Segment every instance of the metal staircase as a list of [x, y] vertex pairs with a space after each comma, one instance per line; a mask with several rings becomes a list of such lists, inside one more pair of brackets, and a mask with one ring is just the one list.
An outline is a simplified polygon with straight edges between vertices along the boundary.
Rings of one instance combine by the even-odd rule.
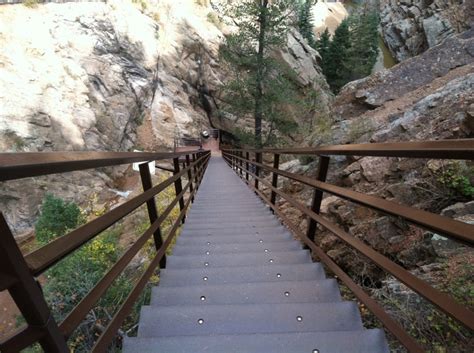
[[150, 305], [142, 308], [137, 338], [125, 339], [123, 352], [156, 353], [198, 352], [219, 353], [233, 352], [250, 353], [312, 353], [342, 353], [347, 352], [380, 353], [389, 352], [383, 331], [376, 329], [364, 329], [356, 302], [342, 301], [336, 280], [326, 278], [323, 268], [319, 263], [313, 263], [309, 252], [302, 247], [280, 223], [263, 203], [232, 171], [220, 157], [212, 157], [181, 235], [178, 239], [172, 255], [167, 258], [167, 267], [161, 271], [159, 286], [154, 288]]

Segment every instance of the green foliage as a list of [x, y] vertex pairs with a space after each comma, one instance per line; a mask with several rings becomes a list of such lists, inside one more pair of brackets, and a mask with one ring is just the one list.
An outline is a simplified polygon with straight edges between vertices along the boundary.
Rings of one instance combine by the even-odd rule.
[[224, 84], [225, 102], [224, 109], [238, 118], [253, 116], [255, 120], [255, 133], [253, 142], [248, 140], [248, 132], [235, 131], [236, 135], [251, 145], [268, 145], [278, 143], [278, 134], [288, 134], [298, 127], [289, 112], [304, 105], [297, 93], [297, 88], [294, 71], [280, 64], [273, 56], [274, 51], [285, 44], [287, 39], [287, 33], [292, 23], [296, 7], [293, 1], [287, 0], [258, 2], [251, 0], [245, 0], [222, 6], [220, 11], [232, 20], [231, 24], [239, 28], [236, 32], [227, 36], [225, 44], [220, 48], [220, 56], [227, 65], [233, 77]]
[[[118, 246], [118, 239], [122, 230], [120, 226], [104, 232], [92, 241], [79, 249], [46, 272], [47, 281], [43, 287], [46, 300], [50, 304], [55, 317], [59, 321], [63, 320], [66, 316], [94, 286], [117, 260], [121, 250]], [[89, 352], [95, 340], [94, 325], [103, 325], [118, 308], [128, 294], [132, 287], [131, 275], [121, 275], [108, 290], [85, 320], [84, 324], [74, 333], [70, 340], [70, 347], [76, 352]]]
[[443, 168], [439, 175], [438, 174], [437, 180], [446, 187], [452, 190], [458, 194], [463, 197], [470, 198], [470, 199], [474, 197], [474, 186], [471, 182], [471, 179], [474, 179], [474, 168], [470, 168], [460, 163], [453, 163], [444, 168]]
[[315, 47], [316, 44], [313, 30], [314, 26], [313, 21], [313, 17], [311, 9], [315, 2], [314, 0], [303, 0], [300, 4], [298, 15], [298, 26], [299, 30], [302, 35], [308, 42], [309, 46]]
[[39, 243], [45, 244], [57, 237], [63, 235], [68, 230], [76, 228], [83, 220], [81, 211], [77, 205], [73, 202], [66, 202], [60, 198], [58, 198], [51, 194], [47, 194], [43, 202], [40, 216], [35, 225], [36, 237]]
[[349, 27], [349, 23], [347, 19], [345, 19], [336, 30], [333, 38], [329, 45], [328, 56], [323, 59], [323, 66], [326, 71], [323, 71], [331, 88], [334, 92], [338, 92], [343, 85], [349, 81], [349, 69], [348, 65], [351, 41]]
[[375, 11], [368, 11], [370, 12], [356, 13], [352, 14], [340, 24], [331, 40], [327, 31], [323, 33], [317, 42], [316, 46], [322, 58], [322, 69], [332, 90], [336, 93], [348, 82], [365, 77], [370, 74], [378, 56], [378, 29], [379, 17]]

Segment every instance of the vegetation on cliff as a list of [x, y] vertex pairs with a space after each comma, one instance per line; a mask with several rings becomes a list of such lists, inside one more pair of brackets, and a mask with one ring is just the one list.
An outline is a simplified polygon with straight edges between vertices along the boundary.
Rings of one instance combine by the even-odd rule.
[[342, 22], [331, 39], [327, 30], [323, 33], [317, 42], [316, 46], [322, 58], [321, 66], [329, 84], [334, 93], [338, 93], [341, 88], [347, 83], [370, 75], [377, 59], [378, 53], [378, 26], [379, 20], [376, 12], [372, 11], [352, 14]]

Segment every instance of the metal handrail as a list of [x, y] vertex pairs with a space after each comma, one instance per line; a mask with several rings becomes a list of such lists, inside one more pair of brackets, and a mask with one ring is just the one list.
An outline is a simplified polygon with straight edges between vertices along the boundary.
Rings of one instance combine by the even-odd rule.
[[[229, 148], [223, 149], [223, 157], [229, 165], [274, 211], [282, 220], [318, 257], [325, 264], [349, 287], [361, 302], [376, 315], [389, 331], [411, 352], [424, 352], [423, 348], [373, 299], [358, 285], [320, 248], [313, 242], [317, 223], [322, 226], [375, 263], [384, 270], [390, 273], [449, 315], [460, 322], [469, 329], [474, 330], [474, 313], [464, 306], [458, 303], [451, 297], [432, 287], [386, 257], [382, 255], [360, 240], [355, 238], [333, 223], [319, 215], [323, 192], [326, 192], [384, 213], [402, 218], [416, 225], [445, 235], [470, 246], [474, 246], [474, 226], [445, 217], [373, 196], [367, 195], [333, 185], [325, 182], [329, 164], [329, 155], [353, 155], [395, 157], [463, 159], [474, 160], [474, 140], [453, 140], [410, 143], [370, 144], [356, 145], [330, 146], [317, 148], [291, 149], [245, 149]], [[317, 180], [308, 177], [280, 170], [279, 166], [280, 154], [298, 154], [321, 155]], [[312, 206], [309, 208], [282, 191], [277, 186], [279, 176], [311, 186], [314, 190]], [[276, 205], [277, 194], [309, 219], [307, 234], [303, 234]], [[262, 153], [273, 154], [273, 168], [262, 162]], [[260, 175], [262, 171], [273, 174], [271, 183]], [[267, 196], [259, 188], [259, 183], [268, 188], [271, 195]], [[253, 161], [250, 157], [251, 152], [254, 156]]]
[[[127, 153], [93, 152], [38, 153], [0, 154], [0, 181], [94, 168], [140, 162], [140, 171], [144, 192], [103, 215], [59, 238], [26, 256], [22, 255], [2, 214], [0, 213], [0, 289], [9, 291], [26, 320], [27, 324], [8, 336], [0, 339], [0, 352], [17, 352], [38, 341], [46, 352], [57, 353], [68, 353], [67, 340], [114, 281], [153, 235], [156, 249], [156, 255], [111, 321], [97, 340], [91, 352], [105, 352], [125, 319], [159, 264], [162, 269], [166, 264], [165, 254], [179, 227], [185, 220], [187, 210], [198, 189], [210, 158], [210, 152], [201, 150], [179, 153]], [[147, 205], [151, 225], [121, 256], [118, 260], [59, 325], [53, 318], [35, 278], [40, 274], [91, 240], [103, 231], [143, 204]], [[152, 186], [148, 162], [157, 160], [173, 160], [173, 175], [156, 186]], [[158, 216], [154, 197], [174, 184], [176, 196], [162, 213]], [[177, 204], [180, 208], [180, 213], [163, 243], [160, 227]], [[184, 157], [184, 167], [180, 169], [181, 157]], [[183, 176], [188, 182], [182, 187]]]

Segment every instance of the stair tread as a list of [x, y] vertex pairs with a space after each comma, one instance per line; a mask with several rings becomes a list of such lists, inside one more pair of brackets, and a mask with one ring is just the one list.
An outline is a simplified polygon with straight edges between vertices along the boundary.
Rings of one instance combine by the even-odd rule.
[[125, 338], [123, 351], [129, 353], [202, 353], [305, 353], [311, 353], [314, 349], [318, 349], [320, 353], [389, 353], [383, 330], [377, 329], [325, 332], [310, 332], [266, 334], [218, 335], [194, 336], [175, 336], [151, 338]]
[[264, 242], [263, 239], [252, 237], [252, 241], [247, 243], [211, 244], [207, 245], [207, 242], [203, 242], [204, 245], [200, 244], [199, 245], [193, 244], [188, 245], [185, 243], [178, 246], [173, 249], [173, 255], [196, 255], [205, 254], [209, 251], [210, 254], [246, 253], [251, 253], [253, 252], [260, 253], [265, 249], [273, 251], [297, 250], [302, 248], [301, 244], [293, 240], [277, 242]]
[[239, 234], [241, 235], [230, 234], [223, 236], [217, 236], [214, 234], [209, 235], [207, 234], [183, 234], [177, 239], [176, 246], [180, 246], [186, 244], [205, 244], [210, 243], [211, 245], [218, 244], [250, 244], [260, 240], [265, 244], [280, 242], [284, 242], [295, 241], [288, 233], [260, 233], [257, 238], [255, 233], [249, 234]]
[[[303, 264], [266, 266], [231, 267], [213, 268], [185, 269], [162, 269], [160, 276], [160, 286], [180, 286], [210, 284], [241, 283], [285, 281], [314, 280], [326, 278], [323, 268], [320, 263], [307, 263]], [[205, 282], [204, 277], [208, 277]], [[279, 278], [278, 274], [282, 275]]]
[[[271, 333], [321, 331], [340, 331], [361, 330], [363, 326], [357, 304], [350, 302], [334, 302], [332, 303], [317, 303], [261, 304], [241, 304], [213, 305], [203, 306], [199, 305], [191, 306], [143, 306], [141, 311], [138, 337], [187, 335], [254, 333]], [[197, 323], [200, 319], [204, 320], [202, 324]], [[298, 322], [298, 317], [303, 318]]]
[[265, 282], [253, 283], [239, 283], [215, 285], [200, 285], [181, 287], [165, 287], [161, 286], [153, 288], [150, 305], [198, 305], [231, 304], [282, 303], [336, 302], [341, 300], [339, 289], [337, 283], [334, 279], [322, 279], [324, 280], [301, 281]]

